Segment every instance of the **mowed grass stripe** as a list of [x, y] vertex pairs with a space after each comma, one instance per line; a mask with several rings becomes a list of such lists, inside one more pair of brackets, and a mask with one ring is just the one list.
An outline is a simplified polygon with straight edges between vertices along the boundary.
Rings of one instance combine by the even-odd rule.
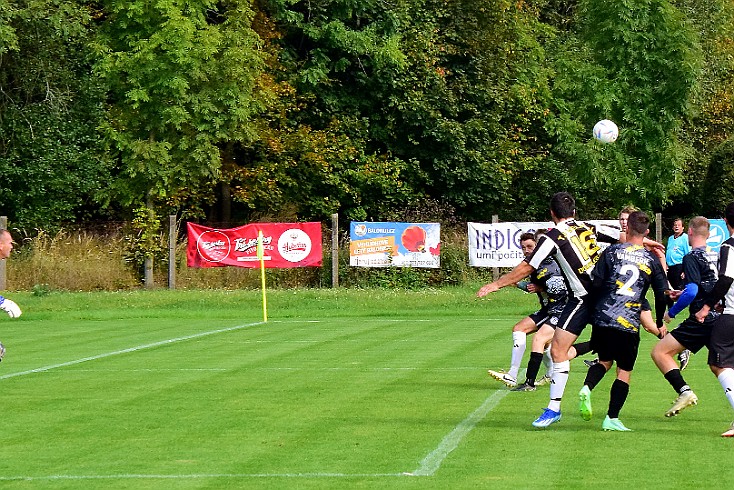
[[[361, 322], [363, 327], [355, 329], [353, 324], [350, 329], [343, 326], [329, 328], [327, 337], [317, 337], [315, 340], [319, 346], [316, 350], [313, 345], [298, 346], [294, 349], [278, 342], [279, 335], [283, 335], [276, 329], [271, 329], [269, 325], [255, 334], [251, 332], [253, 336], [260, 338], [264, 335], [268, 336], [267, 343], [278, 346], [277, 351], [271, 351], [259, 361], [262, 349], [247, 349], [239, 359], [245, 360], [231, 367], [227, 377], [238, 371], [246, 371], [253, 366], [265, 367], [262, 362], [276, 363], [283, 362], [291, 363], [296, 362], [303, 366], [307, 366], [313, 363], [320, 365], [329, 361], [337, 362], [341, 358], [351, 359], [350, 363], [380, 362], [379, 359], [372, 359], [371, 350], [379, 351], [379, 345], [393, 345], [406, 338], [406, 332], [383, 326], [394, 322], [379, 322], [371, 328], [365, 322]], [[236, 392], [252, 395], [257, 393], [257, 389], [266, 386], [266, 390], [263, 394], [263, 398], [273, 398], [274, 393], [276, 400], [274, 406], [278, 408], [301, 405], [298, 396], [292, 397], [300, 391], [312, 396], [318, 388], [328, 387], [334, 384], [335, 380], [327, 379], [305, 380], [292, 379], [292, 376], [287, 376], [290, 380], [282, 380], [269, 378], [265, 379], [254, 379], [249, 383], [241, 384]], [[208, 338], [206, 342], [199, 341], [191, 342], [193, 349], [189, 348], [183, 349], [189, 351], [194, 350], [193, 355], [190, 351], [182, 356], [173, 356], [177, 359], [169, 359], [164, 356], [157, 356], [164, 351], [170, 352], [179, 349], [154, 349], [146, 353], [138, 352], [134, 362], [141, 363], [161, 362], [167, 366], [183, 357], [189, 363], [200, 365], [208, 360], [217, 359], [231, 359], [237, 359], [238, 357], [227, 350], [233, 347], [230, 338], [223, 344]], [[158, 427], [154, 438], [144, 434], [159, 426], [160, 421], [151, 420], [150, 415], [141, 411], [139, 415], [141, 420], [147, 420], [146, 427], [135, 428], [135, 424], [131, 424], [129, 419], [135, 419], [139, 417], [119, 417], [112, 417], [113, 421], [108, 420], [105, 426], [114, 426], [119, 423], [118, 427], [127, 433], [134, 432], [141, 432], [136, 438], [138, 450], [142, 450], [143, 453], [150, 453], [150, 449], [166, 447], [170, 453], [172, 445], [160, 444], [163, 435]], [[198, 376], [196, 380], [187, 383], [178, 379], [174, 388], [157, 388], [154, 382], [152, 387], [141, 384], [145, 382], [151, 384], [149, 379], [136, 379], [129, 384], [135, 384], [143, 398], [151, 399], [157, 391], [169, 391], [181, 393], [183, 387], [190, 384], [196, 384], [202, 386], [218, 386], [211, 377], [207, 375], [206, 380]], [[364, 382], [359, 379], [348, 381], [354, 386], [366, 386], [372, 388], [371, 392], [364, 389], [359, 388], [360, 396], [353, 398], [354, 410], [346, 409], [342, 412], [356, 414], [364, 414], [365, 410], [364, 400], [368, 400], [381, 390], [381, 384], [385, 379], [381, 374], [378, 378], [373, 377]], [[107, 402], [106, 405], [113, 407], [103, 412], [115, 413], [123, 406], [130, 413], [130, 397], [124, 394], [133, 391], [126, 387], [127, 382], [123, 377], [115, 380], [118, 389], [116, 394], [109, 397], [117, 402], [113, 403]], [[236, 394], [230, 397], [222, 397], [221, 389], [211, 390], [198, 388], [197, 400], [216, 399], [213, 392], [218, 393], [220, 403], [223, 398], [236, 398]], [[323, 471], [329, 452], [322, 449], [317, 449], [318, 456], [314, 458], [314, 464], [318, 466], [318, 473]], [[327, 425], [333, 425], [335, 415], [319, 409], [317, 404], [308, 402], [308, 397], [303, 405], [312, 407], [310, 411], [325, 413]], [[311, 431], [310, 440], [315, 441], [325, 433], [330, 432], [317, 424]], [[159, 411], [168, 412], [166, 417], [170, 418], [175, 411], [166, 407], [162, 400], [158, 400], [154, 403], [148, 403], [148, 405], [155, 405]], [[404, 349], [397, 349], [397, 352], [386, 354], [388, 359], [398, 356], [403, 364], [406, 358], [411, 358], [410, 353], [406, 354]], [[82, 415], [76, 417], [67, 418], [66, 424], [72, 426], [83, 424], [89, 417]], [[285, 419], [296, 420], [302, 419], [296, 410], [290, 409], [284, 414]], [[273, 462], [277, 462], [278, 456], [270, 454], [259, 459], [267, 460], [272, 472]], [[92, 380], [83, 380], [76, 379], [77, 383], [89, 382], [95, 384], [95, 390], [79, 389], [86, 392], [91, 391], [96, 391], [101, 387]], [[138, 465], [145, 461], [150, 470], [149, 462], [156, 461], [147, 454], [138, 461]], [[102, 403], [106, 396], [101, 395], [94, 398], [95, 410], [102, 409], [96, 403]], [[376, 444], [380, 453], [385, 454], [385, 449], [390, 446], [382, 441]], [[209, 423], [202, 432], [202, 436], [211, 436], [213, 427]], [[75, 370], [70, 366], [63, 370], [64, 374], [72, 373], [77, 376], [82, 370]], [[273, 415], [277, 410], [268, 409], [263, 411], [269, 420], [273, 420]], [[108, 440], [107, 446], [114, 446], [115, 438], [108, 434], [108, 437], [98, 438]], [[415, 336], [426, 332], [420, 328], [410, 329]], [[189, 423], [189, 429], [194, 431], [189, 435], [195, 435], [195, 423]], [[278, 400], [279, 393], [288, 393], [288, 398]], [[344, 415], [336, 414], [337, 422], [344, 422]], [[412, 451], [410, 460], [414, 461], [420, 455]], [[383, 330], [382, 338], [375, 336], [375, 330]], [[163, 386], [174, 381], [165, 376]], [[66, 451], [66, 458], [75, 455], [73, 451]], [[78, 444], [85, 447], [85, 451], [89, 451], [90, 444]], [[94, 428], [95, 423], [85, 422], [89, 428]], [[85, 400], [83, 396], [76, 398], [72, 396], [77, 402]], [[112, 359], [104, 359], [105, 363], [115, 364]], [[286, 462], [292, 464], [292, 452]], [[284, 427], [288, 427], [292, 431], [294, 426], [285, 423]], [[272, 440], [273, 434], [271, 430], [266, 431]], [[335, 456], [343, 450], [331, 451]], [[247, 443], [246, 439], [239, 438], [240, 443]], [[291, 328], [288, 332], [290, 336], [295, 331]], [[197, 359], [201, 353], [206, 353], [201, 359]], [[235, 349], [241, 349], [242, 345], [235, 345]], [[251, 427], [244, 431], [239, 431], [251, 433]], [[216, 350], [217, 355], [212, 355], [212, 349]], [[261, 444], [267, 443], [267, 439], [261, 440]], [[238, 423], [238, 420], [232, 420], [233, 425]], [[104, 431], [104, 427], [97, 427], [98, 430]], [[364, 341], [360, 342], [358, 337], [363, 337]], [[275, 439], [286, 440], [284, 436]], [[311, 335], [312, 331], [303, 329]], [[385, 353], [381, 353], [382, 358], [385, 358]], [[378, 396], [384, 401], [385, 396]], [[295, 438], [302, 440], [303, 436]], [[282, 452], [282, 448], [275, 451]], [[400, 466], [401, 469], [410, 468]], [[102, 358], [96, 362], [102, 362]], [[200, 406], [203, 402], [197, 402]], [[329, 407], [334, 403], [328, 403]], [[187, 461], [193, 461], [190, 457]], [[376, 474], [373, 470], [370, 474]], [[249, 411], [253, 412], [252, 406]], [[224, 345], [230, 343], [229, 347]], [[294, 386], [288, 382], [298, 385]], [[199, 409], [199, 414], [203, 413]], [[221, 446], [216, 448], [221, 450]], [[82, 453], [77, 456], [82, 457]], [[335, 331], [338, 335], [334, 336]], [[212, 412], [216, 413], [213, 408]], [[411, 346], [408, 350], [412, 350]], [[137, 447], [133, 445], [129, 447]]]

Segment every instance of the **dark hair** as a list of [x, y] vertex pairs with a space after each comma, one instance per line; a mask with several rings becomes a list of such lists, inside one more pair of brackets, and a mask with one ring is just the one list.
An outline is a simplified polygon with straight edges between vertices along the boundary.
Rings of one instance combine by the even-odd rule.
[[627, 232], [631, 235], [640, 236], [644, 237], [646, 233], [649, 229], [650, 224], [650, 220], [647, 214], [641, 211], [635, 211], [629, 214], [627, 225]]
[[576, 210], [574, 198], [567, 192], [558, 192], [552, 196], [550, 203], [550, 209], [556, 217], [560, 219], [573, 217]]
[[548, 229], [541, 228], [537, 230], [536, 230], [534, 234], [535, 241], [537, 242], [541, 236], [546, 234], [548, 230]]
[[728, 224], [732, 226], [734, 226], [734, 202], [731, 203], [726, 206], [725, 211], [725, 219]]
[[520, 235], [520, 242], [526, 241], [527, 240], [531, 240], [536, 241], [536, 238], [534, 233], [529, 232], [525, 232]]

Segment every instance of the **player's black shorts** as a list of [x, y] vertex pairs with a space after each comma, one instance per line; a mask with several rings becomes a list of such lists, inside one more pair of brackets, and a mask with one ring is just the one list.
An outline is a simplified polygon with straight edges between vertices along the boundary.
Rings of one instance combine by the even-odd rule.
[[638, 333], [628, 332], [617, 329], [616, 328], [593, 326], [591, 337], [591, 346], [592, 350], [596, 351], [600, 361], [615, 361], [618, 368], [627, 371], [632, 372], [637, 358], [640, 341], [640, 337]]
[[565, 330], [577, 336], [581, 334], [590, 321], [594, 308], [594, 301], [589, 298], [577, 298], [573, 297], [569, 298], [559, 318], [557, 328]]
[[529, 314], [529, 318], [537, 325], [538, 329], [543, 325], [547, 325], [555, 329], [557, 325], [559, 320], [557, 316], [551, 313], [545, 308], [541, 308], [541, 309], [530, 315]]
[[734, 315], [728, 314], [720, 315], [712, 327], [709, 346], [708, 364], [722, 368], [734, 368]]
[[712, 312], [706, 318], [704, 322], [699, 322], [693, 317], [688, 317], [676, 328], [669, 333], [682, 345], [693, 353], [697, 353], [703, 347], [708, 345], [710, 340], [712, 328], [716, 320], [720, 315], [717, 313]]

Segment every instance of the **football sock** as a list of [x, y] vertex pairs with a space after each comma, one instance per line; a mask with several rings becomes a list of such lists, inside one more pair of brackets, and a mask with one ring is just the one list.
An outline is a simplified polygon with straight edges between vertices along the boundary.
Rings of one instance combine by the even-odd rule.
[[535, 352], [531, 352], [530, 357], [527, 368], [527, 384], [534, 385], [537, 378], [538, 373], [543, 357], [542, 353]]
[[733, 409], [734, 409], [734, 369], [728, 368], [723, 370], [717, 378], [723, 389], [726, 397]]
[[668, 381], [678, 394], [691, 390], [687, 384], [683, 378], [679, 369], [675, 368], [667, 372], [664, 376], [667, 381]]
[[619, 379], [615, 379], [611, 387], [610, 392], [609, 408], [607, 414], [611, 418], [619, 418], [619, 414], [627, 398], [629, 391], [629, 384]]
[[546, 369], [546, 375], [550, 377], [551, 375], [552, 377], [552, 371], [553, 367], [552, 364], [552, 360], [550, 352], [550, 346], [549, 346], [544, 350], [543, 355], [543, 364]]
[[526, 348], [526, 333], [517, 331], [512, 333], [513, 341], [513, 345], [511, 359], [511, 365], [508, 374], [516, 379], [518, 375], [523, 356]]
[[590, 341], [586, 341], [584, 342], [580, 342], [575, 344], [574, 343], [572, 347], [574, 347], [576, 351], [576, 357], [581, 356], [591, 351]]
[[604, 365], [597, 363], [590, 367], [589, 367], [584, 383], [584, 385], [588, 386], [590, 390], [593, 390], [595, 386], [599, 383], [606, 373], [607, 371]]
[[564, 361], [559, 363], [553, 362], [553, 373], [550, 388], [550, 400], [548, 408], [559, 413], [561, 406], [561, 401], [569, 375], [570, 365], [570, 361]]

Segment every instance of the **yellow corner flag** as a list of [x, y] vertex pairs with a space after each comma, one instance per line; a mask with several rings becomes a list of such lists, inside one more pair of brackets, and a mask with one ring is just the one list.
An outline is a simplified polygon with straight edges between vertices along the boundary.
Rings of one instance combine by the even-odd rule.
[[261, 276], [262, 295], [263, 313], [263, 318], [264, 322], [267, 322], [267, 309], [266, 288], [265, 271], [264, 258], [263, 235], [262, 231], [258, 231], [257, 248], [257, 256], [260, 262]]

